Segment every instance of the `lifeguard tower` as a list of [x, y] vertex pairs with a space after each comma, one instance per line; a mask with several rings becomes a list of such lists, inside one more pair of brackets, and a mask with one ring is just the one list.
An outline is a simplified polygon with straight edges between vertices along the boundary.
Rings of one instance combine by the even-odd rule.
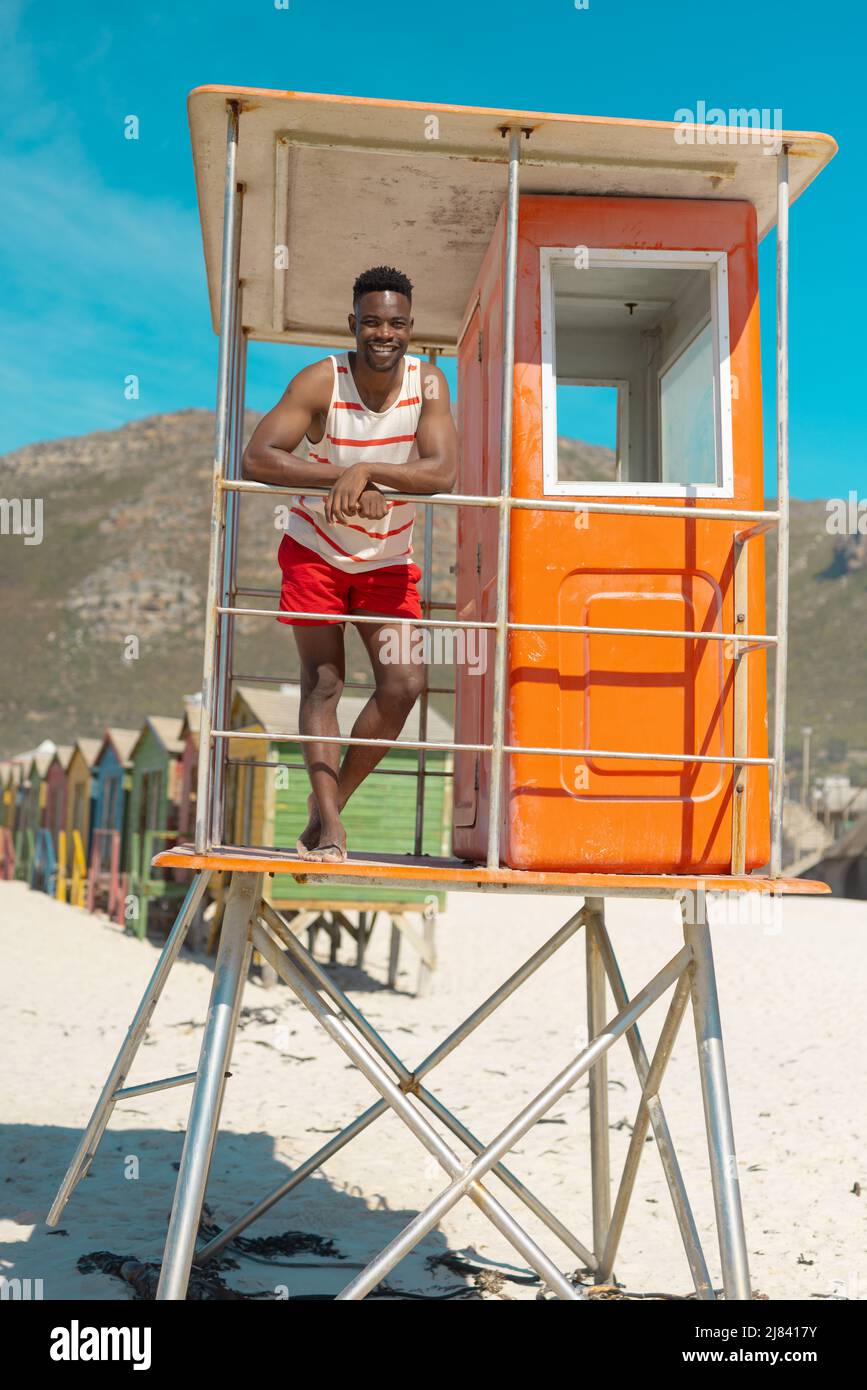
[[[462, 1196], [474, 1201], [558, 1298], [579, 1300], [581, 1286], [563, 1270], [580, 1262], [598, 1283], [610, 1279], [648, 1129], [657, 1143], [697, 1297], [716, 1296], [658, 1092], [686, 1005], [694, 1015], [725, 1298], [751, 1295], [706, 902], [733, 902], [733, 895], [828, 891], [781, 875], [788, 568], [787, 252], [789, 207], [836, 151], [832, 138], [818, 134], [700, 127], [207, 86], [191, 93], [189, 109], [211, 308], [221, 339], [195, 843], [160, 853], [153, 862], [197, 872], [48, 1218], [53, 1225], [95, 1153], [115, 1105], [130, 1096], [190, 1082], [194, 1089], [157, 1297], [183, 1299], [193, 1262], [202, 1264], [391, 1107], [446, 1171], [445, 1189], [338, 1297], [362, 1299]], [[238, 585], [236, 563], [239, 508], [247, 495], [289, 493], [241, 479], [245, 354], [249, 340], [347, 347], [346, 288], [359, 266], [381, 261], [406, 266], [415, 282], [415, 351], [458, 355], [461, 469], [455, 494], [415, 499], [425, 506], [458, 509], [456, 601], [451, 611], [430, 593], [432, 527], [425, 526], [425, 624], [483, 631], [492, 658], [482, 679], [458, 671], [454, 744], [428, 741], [424, 694], [417, 738], [419, 821], [423, 819], [426, 750], [454, 752], [454, 858], [353, 853], [346, 865], [307, 864], [283, 848], [225, 843], [227, 743], [245, 736], [229, 728], [235, 618], [245, 614], [273, 622], [276, 595]], [[278, 872], [305, 882], [560, 895], [571, 900], [567, 923], [418, 1065], [405, 1065], [262, 897], [263, 876]], [[379, 1093], [375, 1103], [202, 1249], [195, 1244], [247, 968], [255, 947]], [[428, 1075], [583, 926], [586, 940], [588, 1045], [491, 1141], [480, 1140], [429, 1090]], [[232, 873], [199, 1065], [195, 1072], [129, 1087], [125, 1080], [211, 872]], [[562, 1095], [589, 1073], [592, 1234], [583, 1242], [503, 1164], [508, 1152]], [[679, 901], [685, 944], [639, 992], [628, 996], [605, 926], [604, 898], [623, 894]], [[763, 496], [757, 243], [777, 225], [777, 500], [769, 510]], [[625, 1036], [641, 1085], [641, 1103], [613, 1204], [608, 1143], [606, 1053]], [[559, 441], [558, 417], [590, 394], [606, 403], [616, 427], [614, 453], [601, 472], [577, 463]], [[553, 1248], [543, 1250], [503, 1204], [493, 1178], [548, 1227]], [[642, 1012], [673, 990], [655, 1052], [648, 1057], [637, 1026]], [[764, 544], [770, 534], [777, 545], [776, 625], [765, 631]], [[766, 659], [775, 652], [773, 749], [767, 748]]]

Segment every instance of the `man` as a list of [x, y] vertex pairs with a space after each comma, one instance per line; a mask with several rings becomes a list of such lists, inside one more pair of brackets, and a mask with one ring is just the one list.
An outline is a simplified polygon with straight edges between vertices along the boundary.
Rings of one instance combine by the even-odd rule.
[[[243, 477], [265, 483], [311, 485], [329, 491], [290, 498], [289, 525], [277, 553], [283, 574], [280, 608], [293, 613], [376, 614], [387, 621], [356, 624], [372, 665], [376, 688], [353, 726], [352, 737], [396, 740], [423, 685], [421, 666], [383, 661], [382, 637], [395, 629], [388, 619], [421, 617], [417, 582], [421, 572], [411, 558], [415, 505], [400, 500], [399, 493], [431, 494], [451, 491], [456, 476], [457, 444], [446, 379], [438, 368], [406, 353], [413, 329], [411, 283], [402, 272], [382, 265], [362, 273], [355, 282], [349, 324], [357, 350], [330, 356], [302, 370], [254, 431], [244, 455]], [[312, 789], [308, 804], [310, 818], [296, 845], [300, 856], [324, 863], [346, 860], [346, 837], [339, 811], [388, 750], [384, 747], [349, 746], [341, 763], [339, 744], [309, 742], [302, 745]], [[300, 733], [338, 737], [337, 707], [345, 676], [343, 621], [289, 616], [278, 620], [293, 625], [301, 666]], [[409, 653], [412, 645], [402, 642], [397, 649]]]

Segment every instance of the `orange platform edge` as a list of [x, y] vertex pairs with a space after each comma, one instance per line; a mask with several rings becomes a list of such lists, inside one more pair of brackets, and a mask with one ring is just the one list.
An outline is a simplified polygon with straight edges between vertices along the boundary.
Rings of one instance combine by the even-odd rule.
[[624, 874], [493, 869], [450, 858], [401, 856], [351, 857], [346, 863], [324, 865], [299, 859], [292, 851], [226, 846], [198, 855], [192, 845], [183, 845], [159, 852], [152, 861], [153, 867], [208, 871], [292, 874], [298, 882], [381, 881], [408, 886], [435, 886], [444, 888], [511, 889], [518, 891], [611, 895], [668, 896], [679, 891], [784, 893], [790, 895], [829, 895], [830, 886], [819, 881], [751, 874], [737, 876], [721, 875]]

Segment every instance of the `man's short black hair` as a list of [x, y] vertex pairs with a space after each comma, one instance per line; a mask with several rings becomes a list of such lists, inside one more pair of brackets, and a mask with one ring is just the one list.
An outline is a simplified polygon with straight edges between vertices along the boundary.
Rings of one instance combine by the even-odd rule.
[[367, 270], [358, 276], [353, 287], [353, 306], [365, 293], [391, 291], [404, 295], [411, 304], [413, 286], [407, 276], [400, 271], [390, 266], [381, 265]]

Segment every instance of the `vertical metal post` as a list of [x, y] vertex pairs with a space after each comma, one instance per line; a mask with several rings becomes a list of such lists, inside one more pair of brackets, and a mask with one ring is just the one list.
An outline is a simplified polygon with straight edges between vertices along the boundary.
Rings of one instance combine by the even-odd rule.
[[212, 737], [216, 708], [217, 608], [225, 535], [225, 494], [222, 484], [226, 475], [231, 403], [233, 338], [239, 282], [241, 211], [241, 194], [237, 181], [237, 160], [239, 125], [239, 108], [237, 102], [227, 102], [227, 145], [225, 177], [218, 376], [210, 547], [205, 622], [202, 701], [199, 746], [195, 839], [196, 852], [203, 853], [209, 848], [214, 784], [214, 750]]
[[751, 1290], [738, 1175], [710, 931], [707, 921], [690, 922], [683, 903], [684, 939], [693, 952], [691, 991], [706, 1128], [725, 1296], [726, 1301], [751, 1299]]
[[[589, 1071], [589, 1097], [593, 1243], [593, 1254], [600, 1261], [606, 1244], [611, 1216], [610, 1156], [609, 1151], [607, 1054], [603, 1052]], [[604, 921], [604, 898], [587, 898], [584, 903], [588, 912], [585, 927], [587, 1015], [588, 1046], [603, 1030], [606, 1022], [606, 973], [596, 927]]]
[[789, 429], [788, 406], [788, 309], [789, 193], [788, 148], [785, 143], [778, 157], [777, 171], [776, 382], [777, 443], [777, 507], [779, 514], [777, 533], [776, 622], [777, 645], [775, 670], [773, 775], [771, 813], [771, 874], [781, 874], [783, 818], [788, 636], [789, 560], [789, 491], [788, 458]]
[[511, 509], [509, 504], [512, 470], [512, 427], [514, 379], [520, 148], [521, 128], [511, 128], [507, 196], [504, 283], [502, 394], [500, 455], [500, 488], [494, 678], [492, 700], [492, 739], [487, 864], [488, 868], [498, 868], [500, 861], [500, 824], [502, 811], [503, 753], [507, 690], [508, 623], [509, 615], [509, 558]]
[[[422, 609], [424, 618], [431, 619], [433, 542], [433, 532], [435, 509], [429, 505], [426, 509], [423, 548]], [[423, 853], [425, 789], [426, 785], [426, 751], [419, 748], [417, 756], [417, 776], [414, 852], [417, 857]], [[419, 741], [427, 741], [429, 694], [429, 672], [426, 662], [423, 666], [424, 681], [419, 700]], [[439, 354], [435, 348], [428, 351], [428, 361], [434, 365]]]
[[216, 1137], [228, 1063], [230, 1058], [245, 979], [245, 966], [249, 964], [252, 921], [261, 894], [262, 874], [235, 873], [232, 878], [223, 921], [211, 995], [175, 1193], [156, 1298], [160, 1301], [183, 1300], [186, 1294], [200, 1215]]
[[[242, 453], [243, 409], [247, 345], [242, 326], [242, 296], [240, 290], [236, 299], [236, 321], [233, 326], [232, 389], [230, 431], [227, 452], [227, 475], [234, 480], [240, 478]], [[215, 727], [226, 728], [231, 705], [230, 692], [230, 675], [233, 663], [234, 619], [233, 615], [221, 614], [220, 618], [215, 683]], [[220, 604], [225, 607], [234, 605], [236, 583], [239, 521], [241, 495], [232, 491], [226, 498], [226, 526], [222, 570]], [[229, 749], [227, 740], [220, 740], [214, 752], [214, 773], [211, 832], [212, 843], [222, 844], [225, 834], [224, 814], [226, 765]]]

